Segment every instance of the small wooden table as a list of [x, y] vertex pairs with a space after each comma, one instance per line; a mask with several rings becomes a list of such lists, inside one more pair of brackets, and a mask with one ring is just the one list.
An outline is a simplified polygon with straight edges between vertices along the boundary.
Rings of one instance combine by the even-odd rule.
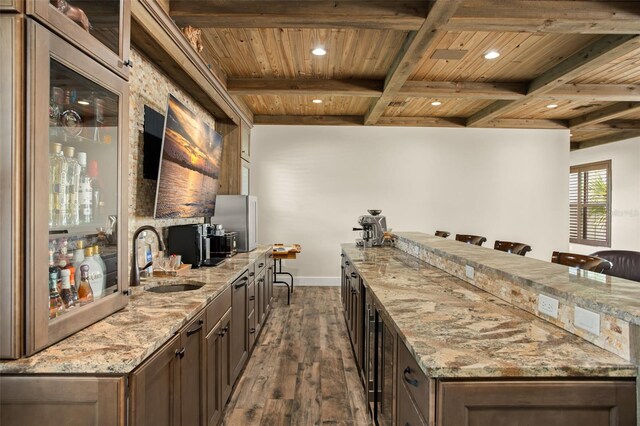
[[[282, 271], [282, 259], [296, 259], [297, 254], [301, 252], [301, 246], [298, 244], [294, 244], [290, 246], [286, 246], [282, 244], [274, 244], [272, 254], [273, 252], [274, 269], [273, 276], [274, 280], [273, 283], [283, 284], [287, 286], [288, 290], [288, 304], [290, 304], [290, 295], [294, 290], [294, 279], [291, 273]], [[278, 275], [288, 275], [291, 281], [290, 285], [285, 281], [278, 280]]]

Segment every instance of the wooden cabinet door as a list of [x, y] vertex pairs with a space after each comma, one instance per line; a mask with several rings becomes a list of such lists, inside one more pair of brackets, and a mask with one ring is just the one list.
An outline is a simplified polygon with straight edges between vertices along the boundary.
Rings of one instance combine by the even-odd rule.
[[180, 387], [181, 393], [181, 422], [182, 426], [201, 426], [205, 424], [205, 408], [204, 399], [206, 390], [205, 359], [206, 355], [205, 344], [205, 312], [203, 311], [186, 326], [180, 334], [180, 367], [181, 383]]
[[71, 6], [75, 6], [85, 14], [91, 26], [90, 30], [86, 30], [52, 5], [49, 0], [26, 0], [26, 12], [36, 18], [61, 36], [123, 78], [127, 79], [129, 75], [130, 33], [131, 0], [114, 0], [69, 2]]
[[634, 381], [594, 380], [586, 381], [561, 381], [531, 381], [451, 382], [441, 381], [438, 385], [438, 411], [436, 417], [439, 426], [509, 426], [513, 425], [526, 426], [611, 426], [636, 425], [636, 385]]
[[228, 310], [213, 328], [206, 337], [206, 420], [205, 424], [209, 426], [213, 426], [218, 424], [223, 410], [230, 393], [232, 382], [229, 362], [230, 348], [229, 340], [230, 336], [231, 310]]
[[248, 273], [245, 273], [242, 277], [238, 278], [232, 285], [232, 310], [231, 333], [231, 361], [233, 384], [236, 381], [243, 367], [248, 355], [247, 320], [247, 291]]
[[125, 425], [126, 412], [125, 393], [125, 377], [31, 376], [0, 376], [0, 423], [4, 426], [41, 426], [46, 424], [89, 426]]
[[180, 364], [179, 360], [180, 348], [180, 336], [176, 335], [166, 344], [139, 367], [131, 375], [131, 395], [130, 399], [131, 423], [135, 426], [147, 425], [152, 426], [171, 426], [180, 425], [181, 418], [180, 399]]

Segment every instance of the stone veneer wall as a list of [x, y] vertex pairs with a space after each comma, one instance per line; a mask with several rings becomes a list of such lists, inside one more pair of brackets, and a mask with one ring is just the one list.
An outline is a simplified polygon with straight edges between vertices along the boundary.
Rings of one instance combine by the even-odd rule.
[[561, 300], [558, 318], [553, 318], [539, 312], [537, 308], [538, 293], [531, 289], [526, 289], [514, 283], [497, 276], [489, 270], [484, 270], [480, 267], [475, 269], [474, 278], [470, 279], [466, 276], [465, 265], [439, 255], [419, 244], [408, 239], [396, 236], [394, 239], [396, 248], [498, 297], [503, 300], [588, 341], [627, 360], [631, 360], [633, 354], [629, 322], [614, 317], [604, 313], [600, 313], [601, 317], [600, 335], [595, 335], [575, 327], [573, 323], [575, 305]]
[[156, 180], [143, 179], [143, 147], [144, 105], [148, 106], [165, 115], [169, 94], [173, 95], [212, 127], [216, 128], [214, 118], [204, 109], [187, 93], [166, 76], [151, 62], [133, 48], [130, 55], [134, 65], [130, 72], [129, 125], [129, 191], [128, 210], [129, 218], [128, 229], [129, 235], [128, 242], [130, 250], [133, 233], [137, 228], [143, 225], [151, 225], [164, 232], [166, 227], [174, 225], [203, 223], [203, 218], [181, 219], [154, 219], [154, 209], [156, 185]]

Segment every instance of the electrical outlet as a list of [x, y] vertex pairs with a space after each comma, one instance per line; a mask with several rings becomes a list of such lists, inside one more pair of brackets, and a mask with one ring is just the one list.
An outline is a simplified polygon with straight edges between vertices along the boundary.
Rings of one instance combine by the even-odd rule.
[[538, 298], [538, 311], [547, 315], [553, 318], [558, 318], [558, 313], [559, 303], [557, 299], [547, 296], [541, 293]]
[[473, 267], [469, 265], [466, 265], [465, 269], [466, 277], [472, 280], [474, 279], [474, 273], [475, 271]]
[[600, 314], [581, 308], [576, 305], [574, 313], [574, 325], [595, 335], [600, 335]]

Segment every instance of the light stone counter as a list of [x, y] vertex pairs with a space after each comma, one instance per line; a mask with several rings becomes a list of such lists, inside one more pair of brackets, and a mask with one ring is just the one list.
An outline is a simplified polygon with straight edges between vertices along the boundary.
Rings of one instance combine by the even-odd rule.
[[401, 340], [405, 342], [427, 376], [437, 378], [482, 377], [636, 377], [636, 367], [623, 359], [502, 300], [412, 256], [393, 247], [356, 248], [354, 244], [344, 244], [342, 248], [362, 277], [388, 317], [392, 320]]
[[[140, 287], [131, 288], [132, 292], [127, 307], [63, 340], [31, 357], [13, 361], [0, 362], [0, 373], [5, 374], [21, 373], [26, 374], [128, 374], [165, 343], [240, 275], [251, 264], [270, 250], [270, 246], [260, 246], [252, 252], [239, 254], [215, 267], [205, 267], [188, 271], [175, 278], [155, 278], [143, 279]], [[171, 284], [177, 282], [206, 283], [199, 290], [173, 293], [151, 293], [144, 289], [158, 285]]]

